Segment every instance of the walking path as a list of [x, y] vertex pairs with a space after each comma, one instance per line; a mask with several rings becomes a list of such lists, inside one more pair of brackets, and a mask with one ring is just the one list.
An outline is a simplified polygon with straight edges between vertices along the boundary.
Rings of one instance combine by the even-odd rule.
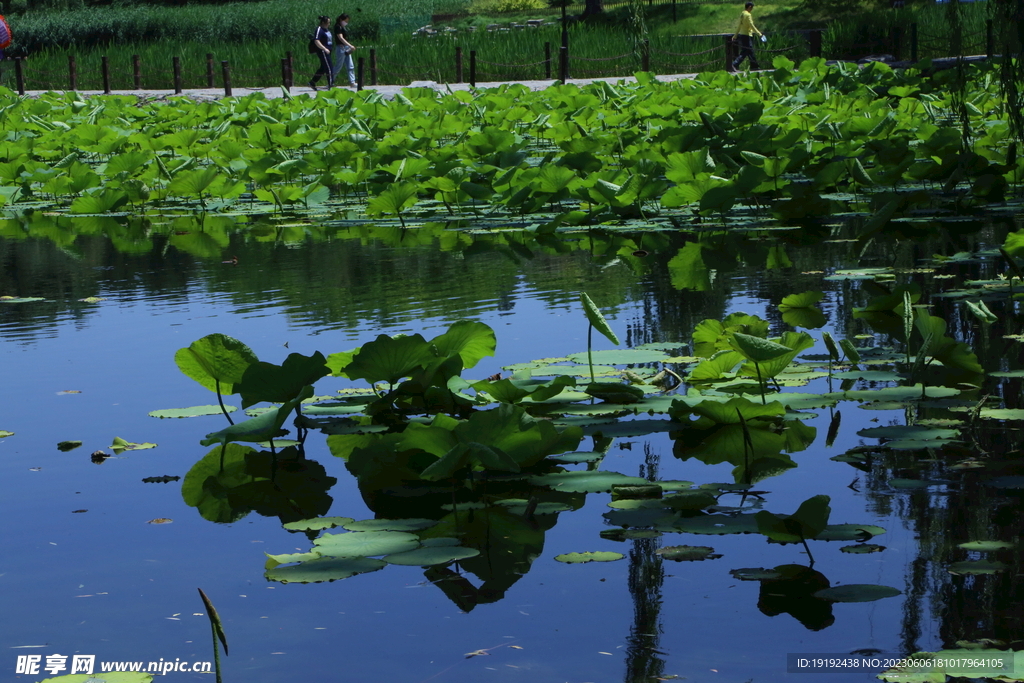
[[[386, 99], [391, 99], [402, 90], [406, 88], [429, 88], [443, 94], [452, 91], [468, 91], [474, 89], [467, 83], [439, 83], [432, 81], [415, 81], [408, 85], [388, 85], [364, 86], [363, 90], [380, 92]], [[164, 90], [113, 90], [111, 94], [136, 96], [146, 100], [160, 100], [176, 96], [172, 89]], [[250, 88], [232, 87], [232, 96], [241, 97], [257, 92], [262, 92], [267, 98], [274, 99], [284, 97], [284, 91], [281, 86], [262, 88]], [[187, 97], [197, 100], [217, 100], [225, 97], [224, 88], [206, 89], [184, 89], [180, 96]], [[637, 78], [631, 76], [581, 79], [570, 79], [568, 83], [581, 86], [600, 81], [611, 83], [635, 83]], [[533, 91], [539, 91], [561, 82], [557, 80], [517, 81]], [[315, 92], [306, 85], [296, 85], [291, 89], [290, 96], [315, 96], [324, 94], [326, 90], [322, 88]], [[668, 82], [694, 78], [697, 74], [656, 75], [657, 81]], [[496, 88], [509, 82], [480, 82], [475, 85], [477, 89]], [[87, 97], [104, 94], [99, 90], [79, 90], [80, 94]], [[26, 91], [26, 96], [31, 97], [40, 95], [47, 91]], [[351, 88], [340, 88], [352, 92]]]

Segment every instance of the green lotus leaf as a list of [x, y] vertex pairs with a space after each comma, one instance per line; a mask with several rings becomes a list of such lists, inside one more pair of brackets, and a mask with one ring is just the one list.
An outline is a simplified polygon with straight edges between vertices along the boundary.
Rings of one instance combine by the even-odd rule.
[[995, 541], [972, 541], [958, 544], [958, 547], [966, 550], [984, 552], [995, 551], [1015, 548], [1016, 544], [1011, 542]]
[[885, 529], [872, 525], [840, 524], [827, 525], [824, 530], [817, 535], [816, 540], [823, 541], [866, 541], [878, 535], [885, 533]]
[[618, 346], [620, 342], [614, 331], [610, 327], [598, 308], [591, 299], [586, 292], [581, 292], [580, 297], [586, 317], [591, 325], [599, 332], [615, 345]]
[[[458, 423], [452, 432], [461, 443], [485, 445], [496, 453], [505, 454], [519, 467], [531, 467], [550, 455], [575, 450], [583, 436], [579, 427], [568, 427], [560, 432], [550, 421], [533, 418], [521, 407], [502, 404], [497, 409], [475, 412], [467, 421]], [[497, 461], [485, 463], [488, 467], [516, 471], [502, 458], [505, 464], [498, 468]], [[477, 450], [477, 455], [483, 454]]]
[[313, 551], [328, 557], [371, 557], [404, 552], [419, 547], [419, 538], [414, 534], [395, 531], [355, 531], [346, 533], [334, 534], [326, 533], [314, 541]]
[[580, 472], [564, 472], [539, 475], [531, 477], [527, 480], [530, 484], [538, 486], [546, 486], [558, 491], [580, 493], [610, 492], [613, 485], [620, 484], [630, 484], [635, 485], [648, 483], [644, 479], [624, 475], [619, 473], [607, 471], [584, 471]]
[[859, 544], [840, 547], [840, 551], [849, 554], [871, 554], [884, 551], [886, 547], [875, 544]]
[[479, 555], [480, 551], [474, 548], [468, 548], [456, 546], [436, 546], [432, 547], [424, 547], [400, 553], [387, 555], [382, 558], [386, 563], [409, 566], [420, 566], [445, 565], [454, 561], [467, 559]]
[[354, 521], [351, 517], [319, 517], [316, 518], [285, 523], [282, 525], [284, 529], [294, 531], [322, 530], [342, 526]]
[[792, 351], [789, 347], [767, 339], [737, 332], [733, 334], [733, 348], [750, 361], [758, 363], [765, 362], [784, 355]]
[[193, 465], [185, 476], [182, 483], [181, 494], [185, 503], [192, 507], [196, 507], [204, 519], [220, 523], [234, 522], [249, 513], [249, 507], [231, 505], [227, 495], [229, 490], [253, 481], [253, 477], [246, 471], [246, 455], [257, 452], [253, 448], [230, 443], [225, 447], [217, 446]]
[[[918, 652], [905, 657], [908, 662], [939, 661], [948, 662], [951, 666], [917, 667], [911, 666], [891, 668], [879, 674], [878, 678], [889, 683], [944, 683], [949, 677], [1006, 681], [1024, 681], [1024, 653], [975, 647], [968, 647], [960, 649], [949, 649], [933, 652]], [[983, 667], [955, 666], [954, 662], [966, 660], [971, 659], [994, 663]]]
[[585, 392], [589, 395], [599, 399], [608, 403], [617, 404], [632, 404], [636, 403], [644, 398], [644, 391], [637, 387], [619, 382], [593, 382], [586, 386]]
[[[552, 514], [572, 510], [572, 506], [564, 503], [550, 501], [537, 503], [533, 510], [533, 514], [537, 515]], [[495, 503], [505, 508], [510, 512], [517, 515], [524, 515], [529, 506], [529, 501], [521, 499], [502, 499]]]
[[152, 674], [141, 672], [104, 672], [101, 676], [90, 674], [72, 674], [42, 679], [39, 683], [98, 683], [101, 681], [104, 683], [149, 683], [154, 680]]
[[464, 320], [453, 323], [445, 333], [432, 339], [429, 343], [434, 345], [439, 355], [445, 358], [457, 354], [462, 358], [463, 368], [468, 369], [473, 367], [483, 358], [487, 356], [494, 356], [496, 345], [496, 339], [493, 329], [483, 323]]
[[437, 524], [437, 520], [412, 518], [406, 519], [375, 519], [355, 521], [345, 518], [336, 518], [346, 520], [339, 525], [352, 532], [384, 531], [416, 531], [428, 528]]
[[960, 390], [948, 387], [934, 386], [923, 387], [919, 384], [909, 386], [885, 387], [879, 389], [861, 390], [853, 390], [841, 392], [839, 396], [852, 400], [878, 401], [883, 400], [906, 401], [919, 401], [928, 398], [944, 398], [960, 394]]
[[816, 598], [836, 602], [870, 602], [903, 594], [897, 589], [887, 586], [868, 584], [848, 584], [819, 590], [812, 595]]
[[[148, 415], [152, 417], [163, 418], [183, 418], [212, 415], [218, 415], [223, 413], [220, 406], [216, 405], [205, 405], [186, 408], [157, 410], [149, 412]], [[237, 407], [233, 406], [224, 406], [228, 413], [237, 411]]]
[[677, 545], [679, 546], [666, 546], [658, 549], [654, 553], [662, 556], [667, 560], [671, 560], [680, 562], [685, 561], [700, 561], [718, 558], [722, 556], [714, 553], [713, 547], [701, 546]]
[[307, 552], [303, 553], [293, 553], [273, 555], [265, 552], [267, 559], [265, 563], [265, 569], [269, 570], [280, 565], [301, 562], [316, 559], [323, 557], [319, 553], [313, 552]]
[[508, 403], [517, 403], [527, 396], [533, 401], [543, 401], [554, 398], [560, 394], [568, 387], [576, 386], [576, 381], [573, 377], [566, 375], [560, 375], [550, 380], [534, 379], [503, 379], [495, 381], [488, 380], [471, 383], [472, 388], [479, 392], [484, 392], [501, 402]]
[[217, 443], [225, 444], [235, 442], [249, 442], [261, 443], [283, 435], [282, 425], [293, 410], [305, 399], [313, 395], [313, 388], [307, 385], [296, 397], [285, 403], [281, 407], [245, 421], [230, 426], [220, 431], [207, 434], [206, 438], [200, 441], [201, 445], [207, 446]]
[[834, 373], [834, 378], [845, 379], [856, 379], [875, 382], [878, 381], [899, 381], [903, 379], [903, 375], [894, 371], [868, 370], [853, 370]]
[[657, 538], [663, 535], [662, 532], [650, 529], [603, 529], [599, 534], [602, 539], [619, 542], [623, 542], [628, 540], [647, 539]]
[[808, 308], [815, 305], [824, 298], [824, 293], [820, 291], [807, 291], [802, 293], [789, 295], [784, 297], [778, 307], [779, 311], [801, 308]]
[[249, 367], [259, 362], [255, 353], [246, 345], [238, 340], [223, 334], [214, 333], [193, 342], [186, 348], [179, 349], [175, 355], [175, 361], [179, 369], [186, 375], [208, 389], [226, 395], [237, 393], [236, 385], [241, 382], [244, 374]]
[[776, 580], [782, 578], [783, 574], [775, 569], [757, 568], [741, 568], [732, 570], [729, 573], [735, 578], [740, 580], [751, 581], [755, 580], [760, 581], [767, 581]]
[[688, 533], [711, 535], [721, 535], [739, 533], [758, 533], [758, 525], [754, 514], [729, 515], [711, 514], [689, 517], [684, 517], [673, 522], [669, 528], [659, 529], [666, 531], [671, 530]]
[[546, 459], [554, 462], [566, 464], [573, 464], [597, 462], [604, 458], [606, 454], [602, 452], [576, 452], [574, 453], [566, 453], [549, 457]]
[[608, 551], [593, 551], [589, 552], [576, 552], [557, 555], [554, 559], [557, 561], [569, 564], [596, 562], [609, 562], [624, 559], [624, 555], [620, 553]]
[[[593, 362], [597, 364], [614, 366], [619, 365], [633, 365], [660, 362], [664, 362], [668, 357], [666, 353], [654, 350], [620, 349], [597, 350], [592, 352]], [[569, 355], [569, 359], [577, 363], [584, 364], [588, 363], [586, 352]]]
[[873, 438], [882, 438], [928, 440], [945, 440], [954, 439], [959, 436], [959, 431], [952, 429], [943, 429], [919, 425], [895, 425], [867, 428], [857, 432], [858, 436]]
[[365, 557], [347, 557], [343, 558], [329, 557], [323, 557], [318, 559], [307, 560], [296, 565], [283, 566], [275, 567], [265, 572], [264, 576], [269, 580], [284, 583], [309, 583], [330, 582], [381, 569], [388, 564], [382, 560], [372, 559]]
[[10, 431], [4, 430], [0, 430], [0, 438], [4, 438], [15, 435], [15, 433]]
[[[311, 356], [306, 356], [296, 353], [290, 354], [281, 366], [265, 362], [259, 362], [251, 365], [245, 370], [241, 380], [235, 387], [242, 398], [242, 407], [246, 408], [260, 402], [268, 402], [283, 403], [289, 401], [309, 386], [330, 373], [325, 357], [318, 351]], [[310, 393], [301, 400], [309, 398], [314, 394]]]
[[119, 454], [124, 451], [151, 449], [157, 447], [157, 444], [151, 443], [139, 443], [129, 442], [119, 437], [115, 437], [110, 448], [115, 454]]
[[992, 324], [1000, 319], [985, 305], [984, 301], [979, 300], [977, 303], [966, 301], [964, 303], [973, 315], [984, 324]]
[[1005, 563], [994, 560], [970, 560], [953, 563], [948, 567], [948, 572], [952, 574], [969, 575], [996, 574], [1004, 571], [1008, 568]]
[[59, 451], [66, 452], [72, 450], [81, 446], [83, 442], [75, 440], [69, 441], [62, 441], [57, 444], [57, 448]]
[[421, 541], [421, 545], [424, 547], [448, 547], [460, 545], [460, 540], [457, 538], [443, 537], [436, 537], [432, 538], [426, 538]]
[[818, 495], [804, 501], [792, 516], [779, 516], [767, 511], [760, 511], [755, 515], [759, 532], [775, 541], [787, 543], [799, 542], [806, 539], [814, 539], [826, 528], [831, 511], [829, 504], [830, 496]]
[[983, 408], [979, 412], [979, 416], [986, 419], [1005, 420], [1024, 420], [1024, 409], [1009, 409]]
[[816, 308], [791, 308], [782, 311], [782, 320], [787, 324], [793, 327], [808, 329], [818, 329], [827, 325], [827, 320], [824, 314]]
[[734, 397], [723, 403], [712, 400], [704, 400], [693, 403], [689, 399], [678, 399], [673, 402], [673, 409], [668, 412], [673, 419], [682, 419], [688, 414], [694, 414], [712, 421], [716, 424], [724, 425], [741, 423], [741, 415], [744, 422], [761, 418], [776, 418], [785, 414], [785, 409], [782, 404], [774, 401], [767, 404], [752, 401], [743, 397]]
[[428, 365], [437, 359], [434, 347], [418, 334], [393, 338], [382, 334], [374, 340], [363, 345], [343, 371], [351, 379], [364, 379], [372, 384], [378, 382], [387, 382], [391, 385], [398, 383], [402, 378], [410, 376], [414, 371]]
[[717, 504], [717, 499], [711, 492], [704, 490], [694, 490], [690, 491], [683, 491], [666, 496], [659, 501], [662, 506], [675, 510], [692, 511], [705, 509]]

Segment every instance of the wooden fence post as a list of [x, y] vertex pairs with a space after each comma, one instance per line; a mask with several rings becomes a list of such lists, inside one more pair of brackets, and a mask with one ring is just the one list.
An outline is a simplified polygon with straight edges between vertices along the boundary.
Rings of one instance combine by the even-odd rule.
[[914, 22], [910, 25], [911, 33], [911, 43], [910, 47], [911, 61], [915, 63], [918, 61], [918, 24]]
[[136, 90], [142, 90], [141, 67], [141, 60], [139, 54], [134, 55], [132, 55], [133, 69], [133, 74], [134, 86]]
[[356, 91], [362, 91], [364, 84], [364, 58], [360, 57], [357, 62], [357, 84]]
[[104, 54], [101, 58], [101, 70], [103, 90], [104, 94], [111, 94], [109, 71], [108, 57]]
[[456, 46], [455, 51], [455, 70], [456, 72], [455, 83], [463, 83], [463, 63], [462, 50], [461, 46]]
[[822, 57], [822, 31], [819, 29], [812, 29], [809, 34], [809, 39], [810, 45], [809, 50], [812, 57]]
[[207, 73], [207, 88], [215, 88], [214, 71], [214, 55], [210, 53], [206, 53]]
[[369, 52], [370, 68], [370, 85], [375, 86], [378, 84], [377, 79], [377, 69], [376, 50], [371, 48]]
[[294, 61], [293, 56], [291, 51], [286, 51], [286, 58], [288, 62], [288, 82], [287, 84], [288, 88], [294, 87]]
[[229, 62], [226, 60], [221, 61], [222, 70], [222, 74], [224, 85], [225, 97], [232, 97], [232, 91], [231, 74]]
[[545, 54], [545, 79], [552, 79], [552, 69], [551, 46], [551, 42], [545, 42], [544, 48]]
[[565, 84], [569, 78], [569, 55], [567, 46], [561, 46], [559, 53], [559, 79]]
[[469, 83], [471, 87], [476, 87], [476, 51], [471, 49], [470, 54], [470, 62]]
[[282, 86], [285, 90], [289, 90], [288, 83], [288, 62], [287, 58], [281, 58], [281, 70]]
[[74, 54], [70, 54], [68, 58], [69, 64], [69, 88], [72, 92], [77, 90], [77, 62]]
[[174, 55], [173, 60], [173, 85], [175, 94], [182, 94], [182, 79], [180, 57]]
[[735, 58], [734, 53], [735, 48], [734, 43], [730, 34], [725, 34], [723, 35], [725, 47], [725, 66], [726, 70], [731, 70], [733, 62]]
[[986, 55], [990, 60], [994, 55], [994, 44], [993, 21], [992, 19], [986, 19]]
[[15, 59], [15, 66], [16, 82], [19, 95], [24, 96], [25, 94], [25, 85], [23, 69], [23, 58], [19, 57]]
[[891, 40], [893, 47], [893, 55], [896, 61], [900, 61], [902, 58], [902, 28], [898, 26], [893, 26], [891, 33]]

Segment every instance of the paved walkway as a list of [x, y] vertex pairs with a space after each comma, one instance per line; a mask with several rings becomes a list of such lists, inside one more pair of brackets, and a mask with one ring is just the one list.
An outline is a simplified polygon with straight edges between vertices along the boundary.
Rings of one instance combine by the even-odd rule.
[[[385, 98], [390, 99], [402, 90], [411, 87], [432, 89], [440, 93], [446, 93], [450, 91], [469, 91], [472, 87], [467, 83], [439, 83], [432, 81], [415, 81], [406, 86], [391, 85], [366, 86], [363, 90], [380, 92]], [[136, 96], [146, 100], [160, 100], [176, 96], [174, 90], [113, 90], [111, 94]], [[184, 89], [180, 95], [197, 100], [217, 100], [226, 96], [223, 87], [212, 89]], [[284, 97], [283, 87], [277, 86], [265, 88], [246, 88], [234, 87], [231, 94], [235, 97], [243, 97], [254, 92], [262, 92], [269, 99]], [[631, 76], [581, 79], [569, 79], [569, 84], [586, 85], [600, 81], [611, 83], [636, 83], [636, 78]], [[540, 91], [560, 82], [556, 80], [520, 81], [532, 91]], [[316, 92], [312, 91], [306, 84], [293, 86], [290, 96], [314, 96], [326, 92], [323, 88]], [[658, 81], [667, 82], [694, 78], [697, 74], [656, 75]], [[495, 88], [508, 83], [504, 82], [481, 82], [476, 84], [477, 89]], [[104, 94], [98, 90], [79, 90], [80, 94], [87, 97]], [[31, 91], [25, 91], [28, 97], [40, 95], [47, 91]], [[341, 88], [352, 92], [351, 88]]]

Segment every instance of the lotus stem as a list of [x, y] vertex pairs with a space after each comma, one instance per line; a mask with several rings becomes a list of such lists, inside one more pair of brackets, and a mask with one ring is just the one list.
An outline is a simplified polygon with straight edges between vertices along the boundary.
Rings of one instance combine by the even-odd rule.
[[229, 422], [229, 424], [234, 425], [234, 423], [223, 402], [222, 395], [220, 389], [220, 384], [219, 379], [215, 379], [215, 386], [218, 402], [221, 409], [223, 413]]
[[593, 324], [588, 324], [588, 337], [587, 341], [588, 347], [588, 361], [590, 373], [591, 382], [594, 383], [595, 381], [595, 377], [593, 368], [592, 353], [592, 336]]

